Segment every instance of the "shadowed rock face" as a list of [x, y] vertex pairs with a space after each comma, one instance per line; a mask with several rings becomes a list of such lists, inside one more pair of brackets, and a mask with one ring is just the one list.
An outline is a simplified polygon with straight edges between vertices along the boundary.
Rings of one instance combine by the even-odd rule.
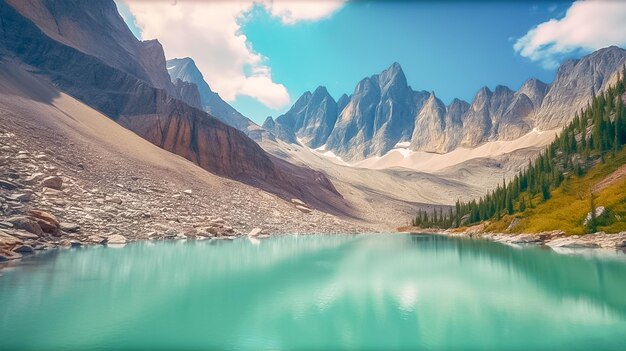
[[195, 84], [198, 88], [201, 104], [201, 109], [227, 124], [236, 128], [251, 136], [251, 132], [261, 129], [257, 125], [237, 111], [220, 97], [217, 93], [213, 92], [193, 60], [192, 58], [177, 58], [166, 61], [168, 74], [174, 82], [178, 79], [186, 82]]
[[112, 1], [35, 0], [6, 0], [6, 4], [14, 8], [23, 16], [34, 23], [45, 35], [58, 42], [92, 56], [99, 57], [105, 64], [130, 74], [149, 83], [156, 88], [164, 89], [173, 96], [173, 86], [167, 74], [162, 68], [165, 62], [165, 58], [161, 44], [156, 40], [139, 41], [133, 35], [117, 11], [116, 4]]
[[[152, 74], [146, 73], [141, 77], [109, 64], [105, 59], [77, 49], [77, 44], [69, 45], [46, 34], [39, 26], [40, 17], [45, 19], [57, 12], [68, 14], [59, 6], [71, 4], [61, 1], [28, 1], [37, 9], [36, 16], [24, 17], [6, 2], [0, 3], [0, 18], [2, 22], [0, 37], [0, 51], [3, 55], [10, 55], [29, 65], [64, 91], [107, 115], [158, 146], [181, 156], [216, 174], [245, 182], [272, 192], [284, 198], [299, 197], [314, 207], [334, 212], [348, 212], [349, 208], [326, 177], [321, 173], [295, 166], [275, 159], [266, 153], [253, 141], [240, 131], [225, 124], [201, 110], [190, 106], [169, 94], [168, 90], [154, 87]], [[69, 11], [76, 16], [85, 16], [82, 10], [95, 10], [85, 4], [96, 4], [95, 9], [110, 9], [114, 4], [108, 1], [80, 2], [77, 12]], [[129, 67], [143, 67], [142, 62], [156, 58], [154, 65], [162, 64], [161, 71], [167, 75], [161, 53], [151, 52], [148, 58], [139, 57], [135, 63], [125, 63]], [[90, 30], [74, 35], [83, 39], [92, 34]], [[109, 16], [110, 21], [124, 21], [118, 16]], [[128, 38], [119, 38], [121, 45], [132, 40]], [[64, 21], [71, 22], [70, 18], [63, 14]], [[70, 27], [79, 30], [87, 25]], [[168, 81], [173, 91], [175, 85]], [[156, 51], [160, 45], [150, 48]], [[119, 24], [111, 23], [112, 28]]]
[[[617, 47], [609, 47], [595, 52], [581, 59], [564, 63], [557, 73], [555, 81], [550, 85], [535, 79], [528, 79], [517, 92], [500, 85], [493, 91], [486, 87], [479, 89], [471, 104], [456, 98], [447, 106], [433, 94], [422, 91], [414, 91], [408, 86], [400, 65], [396, 63], [380, 74], [365, 79], [358, 83], [352, 96], [342, 95], [337, 104], [337, 117], [331, 114], [323, 115], [328, 120], [317, 120], [316, 124], [326, 126], [334, 124], [326, 143], [327, 149], [348, 160], [357, 160], [373, 156], [380, 156], [393, 148], [400, 142], [410, 142], [410, 150], [445, 153], [460, 147], [473, 148], [490, 141], [517, 139], [535, 128], [542, 130], [556, 129], [573, 119], [574, 115], [589, 102], [593, 94], [604, 90], [612, 83], [616, 73], [626, 62], [626, 51]], [[306, 119], [297, 113], [288, 119], [275, 121], [283, 129], [277, 137], [295, 135], [300, 136], [298, 126]], [[312, 98], [306, 92], [291, 109], [298, 111], [307, 107], [306, 103]], [[320, 146], [316, 139], [300, 138], [309, 147]]]
[[197, 86], [194, 84], [177, 79], [173, 82], [176, 95], [184, 102], [190, 106], [195, 108], [202, 109], [200, 95]]

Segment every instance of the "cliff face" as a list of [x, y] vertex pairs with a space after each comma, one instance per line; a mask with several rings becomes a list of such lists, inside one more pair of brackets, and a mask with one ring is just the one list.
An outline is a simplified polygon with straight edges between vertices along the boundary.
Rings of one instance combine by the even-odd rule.
[[[122, 37], [104, 38], [106, 43], [113, 43], [104, 55], [89, 45], [99, 37], [89, 38], [102, 32], [91, 28], [80, 18], [90, 18], [89, 14], [94, 12], [93, 20], [109, 29], [119, 29], [121, 18], [108, 13], [116, 7], [112, 1], [77, 2], [77, 6], [67, 1], [28, 1], [27, 16], [22, 16], [18, 9], [24, 10], [23, 2], [0, 2], [0, 18], [2, 22], [0, 37], [0, 49], [3, 55], [9, 55], [32, 67], [64, 91], [100, 111], [158, 146], [181, 156], [216, 174], [245, 182], [265, 189], [285, 198], [298, 197], [316, 207], [332, 211], [348, 211], [340, 196], [323, 174], [276, 161], [242, 132], [223, 123], [205, 112], [182, 101], [167, 73], [161, 47], [153, 42], [143, 46], [145, 50], [134, 56], [123, 50], [117, 54], [133, 62], [118, 59], [110, 51], [124, 49], [135, 40], [130, 31], [116, 31]], [[162, 82], [166, 89], [157, 86], [164, 74], [168, 82]], [[62, 28], [61, 35], [51, 34], [54, 28]], [[69, 24], [58, 27], [50, 27], [53, 22]], [[71, 29], [79, 33], [66, 34]], [[79, 46], [84, 42], [87, 48]]]
[[[578, 60], [565, 62], [558, 71], [554, 83], [547, 84], [535, 79], [529, 79], [516, 92], [505, 86], [499, 86], [493, 91], [486, 87], [479, 89], [471, 103], [455, 99], [447, 106], [432, 93], [414, 91], [407, 85], [405, 76], [399, 64], [395, 63], [382, 73], [366, 78], [359, 82], [351, 96], [343, 95], [337, 104], [337, 114], [320, 114], [314, 125], [323, 126], [323, 136], [331, 129], [325, 144], [327, 149], [348, 160], [356, 160], [385, 154], [399, 143], [409, 143], [410, 150], [440, 153], [449, 152], [459, 147], [474, 148], [486, 142], [517, 139], [535, 128], [541, 130], [557, 129], [573, 118], [575, 114], [589, 102], [593, 94], [607, 88], [626, 61], [626, 51], [617, 47], [610, 47], [597, 51]], [[285, 118], [277, 118], [274, 130], [280, 130], [278, 137], [296, 134], [308, 147], [317, 148], [321, 139], [304, 138], [300, 127], [307, 119], [305, 114], [290, 111]], [[301, 102], [311, 100], [306, 93], [293, 106], [292, 111], [304, 111], [310, 106]]]
[[194, 84], [177, 79], [173, 82], [176, 96], [180, 97], [180, 100], [186, 103], [190, 106], [195, 108], [202, 109], [201, 101], [199, 92], [198, 87]]

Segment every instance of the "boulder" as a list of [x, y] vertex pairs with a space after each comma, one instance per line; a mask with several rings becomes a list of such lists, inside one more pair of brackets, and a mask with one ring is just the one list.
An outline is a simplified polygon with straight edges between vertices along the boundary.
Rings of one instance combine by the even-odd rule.
[[41, 185], [44, 187], [51, 188], [57, 190], [61, 190], [63, 185], [63, 180], [61, 177], [57, 176], [50, 176], [43, 179]]
[[304, 206], [298, 205], [294, 206], [299, 210], [304, 213], [310, 213], [313, 211], [309, 208]]
[[262, 230], [259, 228], [254, 228], [248, 233], [248, 237], [256, 237], [260, 234]]
[[10, 247], [21, 244], [23, 242], [18, 238], [16, 237], [6, 233], [0, 231], [0, 247]]
[[13, 252], [16, 252], [21, 254], [28, 253], [33, 253], [34, 251], [33, 247], [32, 247], [28, 245], [17, 245], [13, 250]]
[[24, 216], [16, 216], [8, 219], [8, 222], [12, 223], [16, 229], [21, 229], [37, 235], [38, 236], [43, 236], [44, 232], [38, 222], [38, 221], [30, 217]]
[[0, 221], [0, 228], [2, 228], [9, 229], [14, 227], [14, 225], [12, 223], [4, 221]]
[[42, 230], [47, 233], [54, 233], [60, 228], [60, 224], [55, 216], [47, 212], [39, 210], [32, 210], [27, 213], [36, 219]]
[[42, 173], [35, 173], [25, 179], [24, 182], [24, 183], [28, 185], [32, 185], [41, 180], [44, 176], [44, 174]]
[[20, 239], [25, 240], [35, 240], [39, 239], [39, 236], [37, 235], [24, 230], [19, 229], [15, 229], [10, 231], [9, 230], [8, 234]]
[[107, 196], [105, 198], [105, 202], [113, 203], [116, 204], [121, 205], [123, 201], [120, 198]]
[[19, 187], [18, 186], [16, 183], [4, 179], [0, 179], [0, 188], [3, 188], [9, 190], [13, 190]]
[[80, 226], [78, 224], [70, 222], [62, 222], [58, 225], [60, 225], [60, 229], [66, 232], [71, 233], [75, 233], [79, 231], [80, 230]]
[[7, 199], [22, 202], [27, 202], [31, 200], [32, 198], [32, 193], [20, 193], [16, 194], [13, 194], [9, 196], [7, 196]]
[[[608, 216], [608, 212], [606, 208], [603, 206], [597, 206], [595, 210], [595, 216], [596, 220], [601, 220]], [[587, 226], [591, 220], [592, 216], [592, 215], [591, 211], [587, 213], [587, 214], [583, 224], [585, 226]]]
[[292, 201], [291, 202], [295, 205], [299, 205], [305, 207], [307, 206], [307, 204], [301, 200], [299, 199], [294, 198], [290, 200]]
[[513, 219], [510, 223], [506, 230], [508, 232], [509, 232], [519, 225], [521, 222], [522, 221], [518, 218], [513, 218]]
[[470, 216], [471, 215], [467, 214], [463, 216], [462, 216], [460, 220], [460, 225], [463, 226], [468, 225], [470, 222]]
[[127, 239], [123, 235], [116, 234], [108, 236], [108, 239], [107, 244], [125, 244], [127, 243]]
[[97, 235], [90, 235], [86, 238], [85, 242], [87, 243], [96, 244], [103, 244], [107, 243], [107, 239], [108, 238]]
[[8, 260], [17, 259], [22, 257], [22, 254], [8, 250], [0, 250], [0, 262]]

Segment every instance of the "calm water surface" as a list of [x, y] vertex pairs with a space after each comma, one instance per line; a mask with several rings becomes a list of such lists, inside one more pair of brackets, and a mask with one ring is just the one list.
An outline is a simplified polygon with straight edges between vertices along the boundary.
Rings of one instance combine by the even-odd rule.
[[122, 248], [101, 247], [52, 251], [29, 257], [13, 267], [0, 272], [0, 350], [23, 349], [37, 350], [58, 349], [215, 349], [238, 350], [342, 349], [422, 349], [426, 350], [507, 349], [527, 350], [536, 349], [624, 350], [626, 331], [626, 261], [621, 256], [599, 257], [562, 255], [540, 248], [521, 249], [480, 241], [458, 240], [435, 236], [383, 235], [355, 236], [282, 236], [254, 243], [245, 238], [230, 242], [167, 242], [130, 244]]

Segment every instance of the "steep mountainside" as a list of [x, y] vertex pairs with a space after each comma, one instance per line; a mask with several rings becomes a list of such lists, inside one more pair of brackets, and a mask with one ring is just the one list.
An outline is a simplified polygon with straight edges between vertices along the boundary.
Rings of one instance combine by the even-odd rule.
[[165, 57], [160, 43], [155, 40], [140, 41], [135, 38], [119, 14], [113, 1], [29, 0], [6, 0], [6, 4], [12, 7], [21, 15], [36, 24], [45, 35], [62, 44], [76, 49], [91, 56], [97, 57], [106, 64], [150, 83], [154, 87], [166, 90], [173, 97], [174, 88], [167, 74], [162, 68], [165, 62]]
[[[381, 74], [372, 76], [359, 82], [352, 96], [343, 95], [337, 105], [337, 115], [319, 114], [328, 118], [324, 120], [316, 119], [314, 125], [324, 125], [323, 129], [317, 134], [303, 133], [302, 128], [309, 121], [305, 114], [289, 113], [276, 119], [274, 128], [282, 129], [276, 136], [296, 134], [306, 146], [317, 148], [324, 139], [328, 129], [332, 129], [324, 145], [326, 150], [332, 151], [346, 160], [356, 161], [373, 156], [380, 156], [397, 147], [405, 148], [408, 144], [408, 150], [441, 153], [446, 153], [459, 148], [474, 148], [488, 142], [515, 140], [536, 129], [542, 131], [558, 129], [570, 120], [576, 112], [585, 107], [595, 93], [603, 91], [614, 78], [617, 70], [626, 60], [626, 51], [617, 47], [609, 47], [595, 52], [578, 60], [567, 61], [560, 67], [552, 84], [547, 84], [535, 79], [529, 79], [516, 92], [505, 86], [497, 86], [493, 92], [485, 86], [479, 90], [471, 103], [455, 99], [447, 106], [433, 93], [412, 90], [407, 84], [406, 78], [399, 64], [395, 63]], [[296, 111], [312, 108], [302, 103], [311, 100], [306, 92], [291, 109]]]
[[[312, 148], [316, 148], [325, 144], [335, 124], [338, 113], [338, 105], [325, 88], [320, 86], [313, 93], [307, 92], [300, 97], [288, 112], [280, 116], [274, 122], [270, 117], [263, 125], [264, 129], [275, 132], [278, 136], [288, 133], [287, 137], [291, 142], [294, 139], [293, 134], [303, 142]], [[284, 132], [280, 129], [275, 130], [277, 125], [288, 132]]]
[[167, 70], [172, 81], [179, 79], [186, 82], [195, 84], [198, 88], [201, 104], [201, 109], [216, 117], [222, 121], [242, 131], [252, 137], [260, 131], [260, 127], [237, 111], [220, 97], [217, 93], [213, 92], [194, 62], [192, 58], [176, 58], [167, 60]]
[[[128, 43], [139, 43], [128, 30], [119, 30], [125, 24], [119, 15], [110, 15], [108, 11], [115, 8], [113, 1], [79, 2], [79, 7], [68, 1], [39, 1], [32, 0], [26, 10], [22, 8], [22, 3], [1, 3], [0, 16], [3, 25], [0, 40], [0, 48], [3, 56], [12, 56], [29, 65], [64, 91], [110, 117], [155, 144], [190, 160], [211, 172], [257, 186], [286, 198], [299, 197], [313, 206], [331, 211], [349, 211], [341, 197], [323, 174], [278, 160], [266, 153], [253, 141], [242, 133], [200, 110], [192, 107], [167, 92], [175, 89], [167, 74], [162, 48], [154, 43], [149, 46], [150, 50], [137, 52], [138, 57], [128, 54]], [[102, 39], [90, 25], [116, 29], [115, 36], [106, 34]], [[69, 29], [48, 35], [50, 23], [68, 23]], [[107, 46], [106, 50], [96, 51], [89, 42]], [[26, 11], [30, 16], [22, 16], [16, 8]], [[152, 67], [141, 71], [126, 71], [143, 67]], [[161, 84], [170, 87], [162, 90], [154, 86]], [[167, 82], [162, 83], [162, 77], [167, 77]]]

